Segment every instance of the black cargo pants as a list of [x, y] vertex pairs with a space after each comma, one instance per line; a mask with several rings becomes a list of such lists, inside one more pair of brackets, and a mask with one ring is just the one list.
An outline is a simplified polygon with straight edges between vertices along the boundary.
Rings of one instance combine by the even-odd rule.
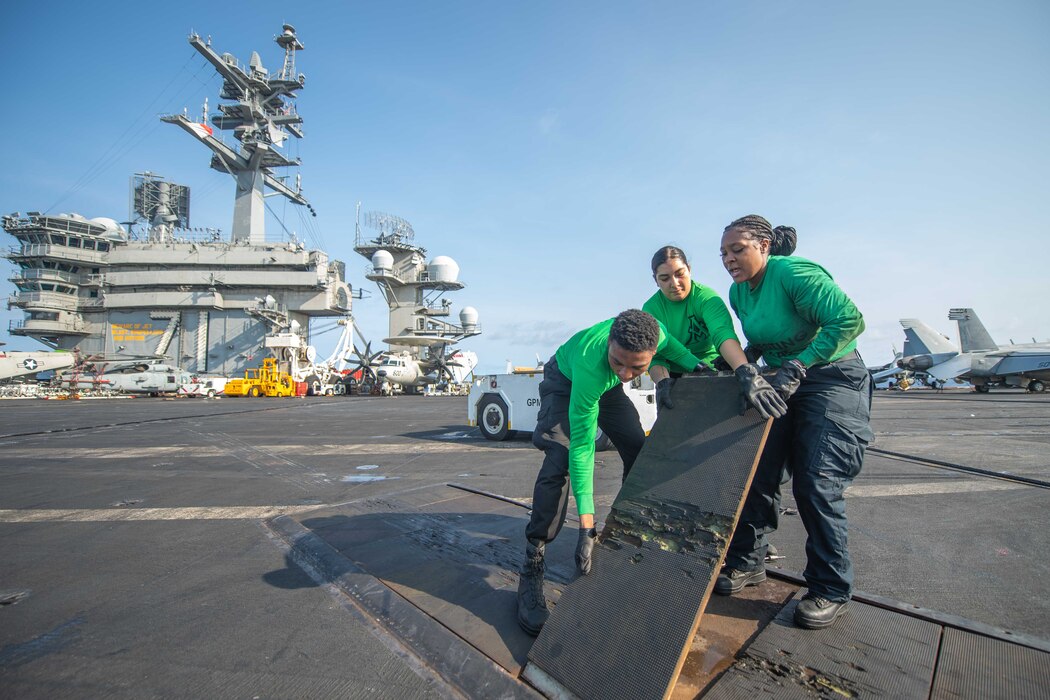
[[869, 426], [872, 389], [871, 377], [858, 354], [854, 353], [837, 362], [811, 367], [797, 392], [788, 401], [788, 412], [784, 417], [774, 420], [725, 560], [726, 566], [751, 572], [762, 567], [767, 547], [767, 535], [777, 529], [782, 486], [790, 477], [793, 481], [793, 494], [807, 534], [805, 579], [811, 592], [837, 602], [849, 601], [853, 584], [853, 572], [848, 550], [844, 491], [861, 469], [865, 448], [874, 436]]
[[[539, 387], [541, 403], [533, 436], [533, 444], [544, 452], [544, 459], [534, 486], [532, 512], [526, 531], [527, 538], [544, 542], [551, 542], [560, 531], [566, 517], [570, 487], [568, 478], [570, 434], [568, 414], [572, 383], [560, 370], [553, 356], [544, 366], [544, 377]], [[619, 384], [602, 395], [599, 401], [598, 425], [617, 449], [624, 466], [623, 480], [627, 476], [644, 443], [645, 437], [637, 410]]]

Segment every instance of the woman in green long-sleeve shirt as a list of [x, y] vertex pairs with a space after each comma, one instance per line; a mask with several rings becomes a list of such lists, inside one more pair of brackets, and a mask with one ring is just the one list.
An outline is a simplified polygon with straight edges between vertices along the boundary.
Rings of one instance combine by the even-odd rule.
[[773, 423], [714, 592], [728, 595], [765, 580], [764, 559], [767, 534], [777, 529], [781, 484], [791, 478], [799, 514], [807, 531], [805, 576], [809, 590], [795, 609], [795, 622], [802, 627], [814, 629], [831, 625], [844, 611], [852, 592], [853, 574], [848, 549], [844, 492], [862, 467], [865, 448], [874, 436], [870, 428], [871, 378], [856, 349], [856, 339], [865, 328], [862, 314], [821, 265], [792, 255], [797, 240], [793, 227], [772, 227], [766, 219], [753, 215], [733, 221], [724, 231], [721, 243], [722, 262], [734, 281], [728, 296], [750, 346], [778, 370], [769, 383], [787, 402], [787, 414]]
[[[642, 305], [643, 310], [654, 316], [667, 330], [669, 334], [680, 342], [708, 368], [721, 368], [720, 358], [732, 371], [747, 364], [747, 359], [736, 336], [731, 316], [725, 303], [714, 290], [695, 282], [691, 277], [691, 270], [684, 251], [674, 246], [663, 246], [654, 255], [651, 262], [652, 274], [660, 290]], [[652, 363], [648, 374], [656, 384], [657, 404], [662, 408], [673, 408], [670, 394], [675, 376], [679, 376], [667, 361], [657, 356]], [[753, 388], [758, 394], [752, 402], [763, 416], [778, 415], [785, 406], [761, 378], [755, 373], [750, 380], [761, 386]]]

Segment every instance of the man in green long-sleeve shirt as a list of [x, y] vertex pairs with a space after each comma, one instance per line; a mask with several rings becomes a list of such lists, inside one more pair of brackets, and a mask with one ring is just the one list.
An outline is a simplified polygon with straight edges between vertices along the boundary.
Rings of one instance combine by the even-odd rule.
[[532, 442], [546, 454], [534, 487], [532, 515], [526, 530], [526, 560], [520, 572], [518, 596], [518, 621], [528, 633], [537, 634], [549, 615], [543, 592], [544, 546], [558, 535], [566, 516], [570, 484], [580, 517], [581, 525], [575, 561], [581, 574], [590, 571], [590, 558], [596, 536], [594, 525], [593, 473], [596, 432], [600, 426], [620, 454], [627, 476], [646, 438], [636, 409], [621, 386], [644, 373], [657, 355], [683, 373], [697, 370], [701, 361], [668, 333], [649, 313], [633, 309], [581, 331], [564, 343], [544, 366], [544, 378], [539, 387], [541, 403]]

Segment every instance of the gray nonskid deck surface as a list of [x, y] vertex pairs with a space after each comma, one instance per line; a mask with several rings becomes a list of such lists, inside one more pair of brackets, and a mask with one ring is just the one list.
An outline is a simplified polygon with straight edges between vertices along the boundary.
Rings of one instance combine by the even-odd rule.
[[[297, 687], [337, 698], [351, 685], [361, 697], [382, 689], [409, 697], [441, 694], [432, 683], [389, 651], [274, 546], [260, 526], [264, 514], [209, 521], [210, 513], [235, 509], [309, 508], [388, 497], [453, 481], [528, 501], [541, 457], [524, 436], [493, 444], [465, 426], [465, 398], [402, 397], [387, 399], [328, 399], [56, 401], [0, 401], [0, 590], [14, 601], [0, 608], [0, 684], [25, 698], [162, 695], [176, 687], [215, 697], [237, 687], [256, 694]], [[1045, 639], [1050, 638], [1048, 532], [1040, 526], [1050, 508], [1050, 491], [888, 458], [871, 452], [847, 499], [858, 589]], [[879, 447], [1050, 480], [1050, 397], [1005, 391], [984, 395], [912, 391], [905, 394], [876, 393], [873, 422]], [[804, 533], [796, 515], [788, 513], [774, 537], [786, 569], [804, 569]], [[605, 518], [621, 479], [616, 452], [599, 453], [595, 473], [599, 520]], [[361, 475], [383, 477], [372, 481], [343, 481]]]
[[732, 667], [704, 697], [714, 700], [734, 700], [745, 697], [810, 698], [816, 696], [909, 698], [918, 699], [928, 697], [935, 666], [941, 629], [938, 625], [853, 601], [833, 627], [815, 631], [803, 631], [794, 625], [792, 617], [802, 591], [757, 638]]
[[[1050, 639], [1050, 560], [1050, 531], [1042, 526], [1050, 509], [1049, 489], [888, 457], [870, 449], [862, 471], [847, 493], [850, 547], [858, 589], [1045, 639]], [[995, 471], [1020, 474], [1050, 483], [1050, 396], [1006, 391], [982, 395], [949, 391], [913, 391], [875, 393], [872, 424], [877, 436], [873, 447]], [[770, 537], [786, 558], [777, 563], [793, 571], [805, 569], [805, 534], [788, 485], [785, 489], [780, 529]]]
[[1050, 656], [1048, 652], [919, 619], [897, 612], [854, 601], [833, 627], [814, 631], [800, 631], [792, 622], [793, 613], [804, 591], [800, 592], [742, 654], [735, 663], [703, 696], [711, 700], [734, 700], [747, 697], [805, 698], [822, 697], [879, 697], [921, 700], [971, 699], [976, 700], [1039, 700], [1050, 692]]
[[[388, 497], [381, 497], [297, 517], [327, 552], [326, 576], [426, 664], [448, 663], [443, 672], [454, 674], [453, 682], [469, 688], [504, 684], [508, 694], [528, 696], [529, 688], [505, 683], [520, 676], [533, 639], [520, 631], [514, 618], [515, 571], [520, 563], [520, 538], [528, 512], [505, 502], [442, 485]], [[1001, 698], [1039, 698], [1050, 685], [1050, 653], [995, 639], [856, 600], [834, 627], [817, 631], [800, 630], [791, 621], [801, 590], [744, 651], [736, 663], [702, 695], [706, 698], [776, 697]], [[593, 632], [623, 639], [618, 658], [641, 642], [637, 635], [647, 623], [632, 618], [633, 609], [615, 615], [622, 625], [600, 624]], [[569, 570], [572, 562], [571, 547], [562, 546], [549, 555], [555, 570]], [[645, 562], [626, 563], [605, 556], [605, 566], [636, 568]], [[549, 597], [556, 606], [564, 582], [547, 585]], [[455, 650], [448, 633], [470, 646]], [[585, 589], [593, 578], [566, 582]], [[500, 666], [509, 678], [503, 679], [485, 661]], [[317, 545], [298, 541], [293, 546], [309, 550]], [[583, 691], [581, 697], [604, 696]], [[417, 612], [406, 615], [405, 604]]]
[[1038, 700], [1047, 697], [1050, 692], [1050, 654], [954, 629], [945, 629], [939, 664], [930, 700], [946, 700], [960, 698], [1018, 700], [1025, 699]]

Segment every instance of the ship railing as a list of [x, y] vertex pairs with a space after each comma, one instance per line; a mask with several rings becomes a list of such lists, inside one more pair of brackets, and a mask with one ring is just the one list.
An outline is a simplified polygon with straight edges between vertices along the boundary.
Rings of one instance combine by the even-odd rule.
[[24, 244], [19, 252], [13, 252], [12, 256], [23, 257], [50, 257], [86, 262], [103, 262], [106, 253], [92, 250], [48, 244]]
[[76, 274], [63, 271], [44, 268], [30, 268], [19, 270], [16, 274], [15, 278], [19, 278], [25, 280], [36, 280], [61, 281], [76, 285], [80, 284], [81, 276]]
[[48, 334], [59, 333], [85, 333], [86, 325], [81, 321], [68, 321], [53, 319], [31, 319], [27, 321], [11, 321], [8, 327], [9, 333], [20, 335], [28, 335], [34, 333]]
[[64, 217], [55, 217], [43, 215], [38, 215], [25, 219], [19, 220], [20, 227], [27, 229], [45, 229], [49, 231], [96, 237], [102, 237], [106, 232], [106, 227], [94, 222]]
[[45, 308], [68, 310], [75, 310], [77, 306], [77, 297], [65, 294], [46, 292], [24, 292], [8, 298], [8, 306], [29, 306]]
[[371, 265], [367, 265], [363, 268], [364, 272], [364, 276], [369, 279], [380, 278], [389, 278], [403, 284], [411, 282], [414, 280], [405, 279], [403, 276], [391, 269], [381, 272]]

